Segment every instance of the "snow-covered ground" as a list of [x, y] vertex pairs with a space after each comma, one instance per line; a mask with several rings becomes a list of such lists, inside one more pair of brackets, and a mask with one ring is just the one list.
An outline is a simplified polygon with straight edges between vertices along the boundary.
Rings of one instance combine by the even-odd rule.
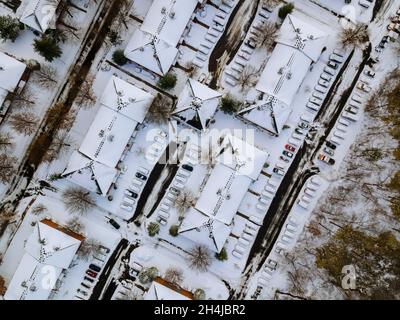
[[[130, 264], [137, 263], [145, 268], [155, 266], [163, 277], [168, 268], [177, 268], [183, 271], [182, 288], [193, 291], [200, 288], [205, 291], [207, 299], [223, 300], [230, 296], [229, 289], [241, 291], [244, 271], [248, 270], [247, 261], [259, 230], [265, 220], [268, 210], [283, 179], [274, 169], [278, 164], [286, 173], [293, 160], [284, 163], [281, 159], [287, 144], [297, 143], [293, 152], [295, 156], [304, 142], [308, 143], [306, 135], [295, 133], [301, 118], [315, 119], [317, 113], [306, 106], [334, 50], [342, 52], [344, 61], [348, 60], [352, 48], [341, 49], [338, 36], [343, 24], [342, 15], [352, 21], [367, 23], [372, 19], [373, 5], [366, 9], [355, 0], [348, 6], [343, 6], [343, 1], [313, 0], [297, 0], [295, 4], [294, 16], [316, 25], [327, 36], [322, 54], [311, 66], [295, 95], [291, 107], [292, 111], [280, 135], [275, 136], [235, 116], [217, 111], [206, 132], [228, 132], [252, 142], [255, 147], [269, 154], [268, 161], [255, 181], [251, 183], [231, 223], [232, 228], [224, 246], [228, 255], [227, 261], [220, 261], [211, 256], [211, 263], [207, 272], [198, 272], [190, 268], [186, 258], [195, 243], [182, 235], [174, 236], [170, 235], [170, 227], [181, 223], [182, 215], [167, 196], [170, 187], [176, 185], [178, 177], [174, 177], [166, 192], [162, 188], [171, 168], [162, 170], [152, 191], [145, 195], [141, 186], [138, 196], [147, 200], [134, 224], [130, 221], [134, 215], [138, 200], [131, 211], [121, 208], [122, 203], [139, 167], [149, 171], [149, 176], [176, 133], [171, 129], [177, 129], [179, 147], [198, 138], [199, 133], [176, 121], [160, 125], [147, 120], [140, 125], [132, 145], [122, 160], [123, 171], [107, 197], [91, 193], [96, 206], [79, 219], [84, 227], [83, 235], [87, 238], [95, 239], [110, 250], [108, 259], [122, 238], [131, 243], [140, 243], [130, 254]], [[121, 42], [115, 45], [104, 43], [93, 61], [89, 74], [94, 77], [93, 90], [98, 101], [90, 108], [83, 108], [75, 103], [72, 108], [76, 118], [66, 138], [70, 145], [54, 162], [44, 163], [36, 170], [32, 183], [34, 194], [21, 200], [17, 209], [17, 222], [8, 226], [0, 241], [0, 251], [3, 261], [0, 265], [0, 274], [8, 284], [24, 252], [24, 244], [32, 232], [35, 224], [43, 218], [50, 218], [62, 226], [71, 218], [63, 203], [62, 192], [75, 185], [66, 178], [50, 182], [50, 177], [63, 172], [73, 152], [78, 149], [100, 108], [100, 98], [110, 78], [114, 75], [156, 96], [159, 93], [178, 98], [190, 75], [184, 70], [192, 61], [196, 66], [195, 79], [207, 84], [215, 74], [209, 74], [209, 59], [238, 1], [231, 1], [232, 7], [226, 6], [222, 10], [215, 8], [223, 4], [218, 0], [206, 4], [194, 14], [195, 18], [179, 43], [177, 63], [171, 70], [178, 77], [177, 85], [167, 92], [156, 87], [160, 77], [131, 61], [121, 67], [113, 63], [112, 55], [116, 49], [125, 49], [132, 34], [139, 28], [152, 3], [148, 0], [133, 0], [126, 26], [120, 25]], [[318, 155], [324, 154], [324, 145], [317, 153], [311, 164], [319, 168], [319, 174], [309, 179], [302, 188], [275, 243], [260, 270], [252, 274], [246, 286], [246, 299], [273, 299], [277, 290], [286, 290], [289, 285], [287, 255], [295, 252], [316, 209], [336, 183], [351, 148], [365, 125], [364, 110], [360, 108], [357, 121], [349, 121], [345, 126], [341, 116], [326, 139], [338, 141], [334, 154], [335, 164], [331, 165], [318, 160]], [[265, 48], [257, 48], [243, 60], [243, 44], [229, 64], [223, 66], [215, 88], [223, 95], [230, 94], [241, 102], [254, 100], [259, 92], [254, 88], [272, 53]], [[33, 81], [29, 81], [27, 87], [35, 97], [34, 113], [42, 120], [74, 63], [81, 41], [68, 39], [62, 46], [63, 56], [51, 64], [58, 72], [58, 86], [42, 88]], [[386, 5], [374, 24], [369, 25], [373, 56], [378, 56], [380, 62], [374, 66], [375, 78], [369, 78], [364, 74], [360, 77], [375, 89], [390, 71], [397, 67], [395, 44], [390, 43], [380, 55], [373, 50], [387, 32], [388, 17], [394, 14], [398, 6], [394, 1]], [[91, 261], [76, 258], [66, 273], [58, 290], [53, 293], [52, 299], [73, 299]], [[32, 42], [36, 36], [30, 30], [23, 30], [15, 43], [7, 42], [0, 43], [0, 50], [26, 61], [32, 58], [44, 64], [43, 58], [33, 51]], [[338, 104], [344, 91], [351, 85], [363, 57], [360, 49], [356, 49], [328, 106]], [[184, 182], [184, 189], [199, 197], [211, 170], [209, 164], [193, 163], [193, 170]], [[253, 85], [242, 89], [228, 74], [238, 60], [257, 69]], [[0, 127], [0, 132], [11, 132], [15, 139], [14, 156], [22, 160], [33, 137], [18, 135], [6, 120]], [[97, 6], [90, 0], [84, 11], [75, 10], [72, 24], [80, 26], [82, 36], [94, 17]], [[169, 217], [155, 237], [149, 237], [147, 229], [150, 223], [159, 222], [157, 212], [164, 204], [169, 207]], [[259, 7], [251, 27], [265, 21], [280, 24], [277, 6], [266, 20], [260, 13], [264, 11]], [[245, 1], [240, 12], [242, 20], [233, 22], [245, 25], [250, 18], [250, 1]], [[168, 136], [164, 144], [157, 148], [157, 156], [150, 161], [149, 150], [153, 150], [160, 133]], [[110, 278], [123, 279], [119, 273], [124, 261], [116, 259]], [[42, 203], [47, 209], [42, 215], [34, 215], [31, 209]], [[36, 183], [47, 180], [55, 190], [40, 189]], [[353, 93], [360, 94], [363, 107], [369, 95], [356, 88]], [[239, 243], [247, 243], [240, 257], [234, 254]], [[109, 217], [115, 219], [121, 227], [117, 232], [108, 221]], [[243, 238], [247, 228], [254, 230], [254, 236]], [[0, 3], [0, 14], [13, 14]], [[312, 123], [317, 131], [324, 132], [320, 123]], [[0, 196], [6, 192], [7, 186], [0, 183]], [[157, 208], [151, 208], [160, 197]], [[215, 28], [215, 20], [221, 26]]]

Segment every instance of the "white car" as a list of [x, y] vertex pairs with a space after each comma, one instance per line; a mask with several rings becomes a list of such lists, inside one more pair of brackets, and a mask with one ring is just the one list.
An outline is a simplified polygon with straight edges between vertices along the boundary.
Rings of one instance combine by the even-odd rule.
[[329, 74], [325, 72], [323, 72], [320, 77], [321, 79], [326, 81], [329, 82], [332, 80], [332, 76]]
[[128, 212], [132, 212], [133, 210], [133, 206], [129, 204], [125, 203], [122, 203], [120, 206], [120, 208]]

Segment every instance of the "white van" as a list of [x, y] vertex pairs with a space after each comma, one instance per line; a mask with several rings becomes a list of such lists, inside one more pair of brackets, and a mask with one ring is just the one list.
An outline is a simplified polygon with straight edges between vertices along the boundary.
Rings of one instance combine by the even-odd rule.
[[350, 112], [345, 111], [342, 113], [342, 117], [350, 120], [355, 122], [358, 121], [358, 116], [355, 114], [350, 113]]
[[335, 130], [333, 133], [334, 136], [344, 140], [346, 137], [343, 132], [339, 131], [340, 130]]

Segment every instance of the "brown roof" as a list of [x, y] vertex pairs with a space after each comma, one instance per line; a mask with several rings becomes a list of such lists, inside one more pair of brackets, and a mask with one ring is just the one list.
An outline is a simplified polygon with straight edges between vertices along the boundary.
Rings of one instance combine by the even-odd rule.
[[85, 237], [64, 227], [61, 226], [53, 221], [49, 219], [44, 219], [40, 221], [43, 223], [53, 228], [70, 236], [82, 242], [83, 241], [85, 240]]

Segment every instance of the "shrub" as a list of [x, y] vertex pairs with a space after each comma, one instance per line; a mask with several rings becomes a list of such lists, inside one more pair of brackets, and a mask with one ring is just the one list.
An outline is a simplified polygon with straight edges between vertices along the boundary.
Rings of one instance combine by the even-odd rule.
[[121, 66], [125, 65], [128, 61], [124, 54], [124, 51], [120, 49], [116, 49], [118, 50], [115, 50], [112, 56], [112, 59], [114, 63]]
[[60, 57], [62, 53], [61, 49], [55, 39], [47, 36], [44, 36], [40, 39], [35, 39], [33, 44], [34, 48], [35, 53], [36, 52], [45, 58], [45, 60], [51, 62], [55, 59]]
[[158, 223], [152, 222], [148, 225], [147, 230], [150, 237], [153, 237], [159, 233], [160, 227]]
[[172, 225], [169, 230], [170, 235], [174, 237], [178, 236], [178, 234], [179, 226], [177, 225]]
[[167, 90], [174, 88], [176, 85], [177, 79], [176, 75], [172, 73], [169, 73], [165, 75], [159, 80], [158, 85], [161, 88]]
[[241, 104], [239, 101], [235, 100], [232, 96], [228, 94], [221, 99], [221, 106], [220, 108], [224, 113], [229, 114], [233, 114], [237, 112], [238, 111]]
[[226, 250], [225, 248], [221, 248], [223, 249], [218, 253], [215, 254], [216, 259], [221, 260], [219, 261], [224, 261], [228, 259], [228, 255]]
[[288, 14], [292, 13], [292, 12], [294, 8], [294, 4], [293, 3], [289, 3], [284, 5], [279, 9], [278, 16], [283, 20], [284, 20]]

